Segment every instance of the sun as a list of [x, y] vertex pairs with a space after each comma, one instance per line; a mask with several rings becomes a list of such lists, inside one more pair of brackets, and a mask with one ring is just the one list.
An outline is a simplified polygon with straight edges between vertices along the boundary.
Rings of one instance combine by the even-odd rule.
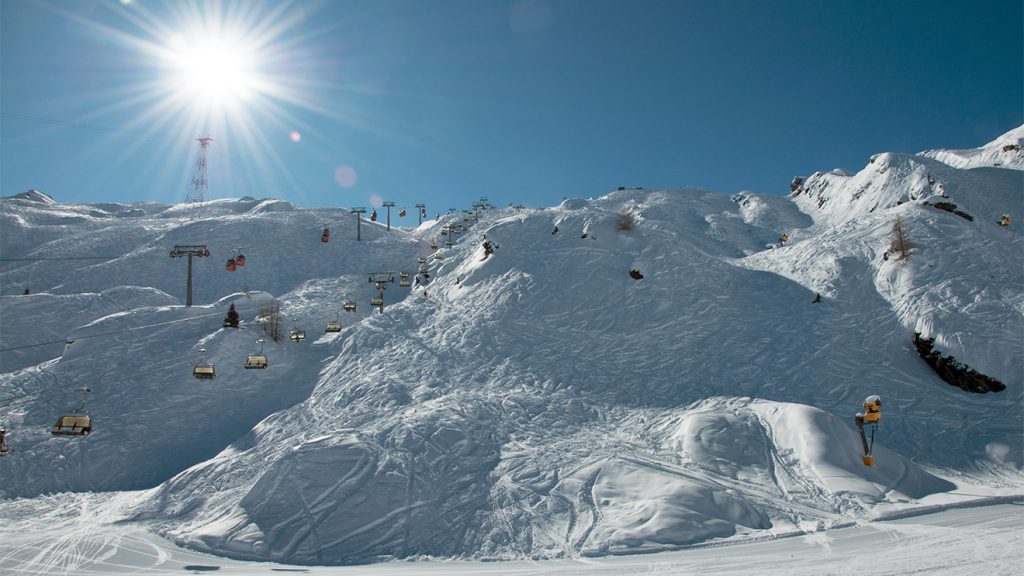
[[232, 38], [206, 39], [187, 39], [182, 36], [174, 36], [167, 54], [170, 64], [173, 88], [183, 97], [203, 106], [212, 107], [234, 105], [249, 98], [256, 86], [256, 52], [248, 48], [241, 42]]

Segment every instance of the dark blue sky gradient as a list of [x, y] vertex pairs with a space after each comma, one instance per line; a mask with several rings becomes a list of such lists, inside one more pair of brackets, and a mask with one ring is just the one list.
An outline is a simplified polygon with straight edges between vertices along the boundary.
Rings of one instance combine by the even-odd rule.
[[[407, 205], [425, 201], [431, 211], [466, 207], [482, 195], [497, 204], [553, 205], [564, 196], [598, 196], [624, 184], [657, 187], [699, 186], [722, 192], [787, 193], [791, 177], [839, 167], [861, 170], [871, 153], [979, 146], [1024, 122], [1024, 2], [1013, 1], [823, 1], [544, 0], [340, 1], [289, 4], [286, 12], [305, 14], [303, 22], [277, 39], [279, 58], [264, 69], [294, 79], [310, 100], [329, 109], [334, 117], [292, 102], [276, 102], [286, 115], [249, 110], [261, 130], [255, 137], [232, 127], [218, 134], [209, 159], [210, 197], [275, 196], [306, 206], [369, 205], [373, 196]], [[197, 147], [190, 139], [208, 128], [182, 114], [151, 135], [137, 119], [158, 100], [135, 99], [143, 82], [160, 79], [149, 58], [108, 32], [112, 29], [151, 42], [157, 41], [132, 15], [143, 9], [173, 28], [171, 4], [141, 0], [122, 7], [120, 2], [5, 0], [0, 5], [0, 112], [0, 195], [13, 195], [35, 186], [63, 202], [152, 200], [183, 201], [188, 188]], [[340, 187], [333, 174], [340, 165], [353, 167], [359, 179], [353, 187]], [[268, 13], [279, 4], [227, 3], [239, 10]], [[291, 129], [303, 133], [299, 143], [288, 138]]]

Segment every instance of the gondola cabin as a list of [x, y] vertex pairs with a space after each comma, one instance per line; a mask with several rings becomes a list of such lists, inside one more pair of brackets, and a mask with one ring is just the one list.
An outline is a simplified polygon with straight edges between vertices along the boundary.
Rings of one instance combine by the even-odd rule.
[[355, 302], [350, 301], [346, 301], [343, 306], [344, 311], [349, 312], [355, 312], [357, 308], [357, 306]]
[[325, 227], [322, 233], [321, 240], [322, 243], [328, 243], [330, 234], [329, 228]]
[[341, 332], [342, 328], [342, 324], [339, 322], [327, 322], [325, 328], [325, 333], [336, 333]]
[[292, 330], [290, 333], [290, 339], [296, 342], [303, 341], [306, 337], [305, 331], [301, 330]]
[[210, 380], [216, 377], [214, 366], [212, 364], [200, 363], [193, 368], [193, 377], [198, 380]]
[[226, 270], [230, 272], [234, 272], [236, 270], [237, 262], [234, 258], [232, 258], [227, 260], [226, 265]]
[[240, 254], [238, 254], [235, 258], [236, 266], [244, 266], [246, 263], [246, 259], [244, 255]]
[[377, 211], [375, 210], [374, 209], [371, 213], [370, 218], [371, 221], [376, 222], [378, 217], [377, 215]]
[[268, 361], [266, 356], [262, 355], [247, 355], [246, 361], [244, 367], [246, 369], [265, 369], [268, 365]]
[[407, 213], [405, 209], [401, 209], [399, 212], [399, 217], [405, 217]]
[[91, 432], [92, 428], [91, 416], [84, 414], [61, 415], [51, 429], [51, 433], [56, 436], [86, 436]]

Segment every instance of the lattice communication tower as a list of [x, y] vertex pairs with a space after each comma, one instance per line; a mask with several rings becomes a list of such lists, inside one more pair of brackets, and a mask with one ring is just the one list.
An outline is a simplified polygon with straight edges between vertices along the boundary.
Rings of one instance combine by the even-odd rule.
[[196, 163], [195, 170], [191, 182], [190, 188], [186, 198], [186, 203], [192, 204], [193, 208], [201, 206], [204, 201], [208, 190], [206, 149], [209, 144], [214, 141], [211, 137], [206, 136], [204, 137], [197, 137], [195, 141], [199, 142], [200, 148]]

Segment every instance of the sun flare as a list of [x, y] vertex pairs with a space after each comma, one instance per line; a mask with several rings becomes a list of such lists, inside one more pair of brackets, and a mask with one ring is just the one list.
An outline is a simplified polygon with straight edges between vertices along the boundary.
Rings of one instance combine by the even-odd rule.
[[191, 42], [176, 36], [171, 43], [170, 59], [172, 64], [174, 89], [186, 97], [206, 106], [232, 105], [251, 96], [255, 82], [253, 72], [255, 65], [253, 52], [244, 48], [240, 43], [226, 40]]

